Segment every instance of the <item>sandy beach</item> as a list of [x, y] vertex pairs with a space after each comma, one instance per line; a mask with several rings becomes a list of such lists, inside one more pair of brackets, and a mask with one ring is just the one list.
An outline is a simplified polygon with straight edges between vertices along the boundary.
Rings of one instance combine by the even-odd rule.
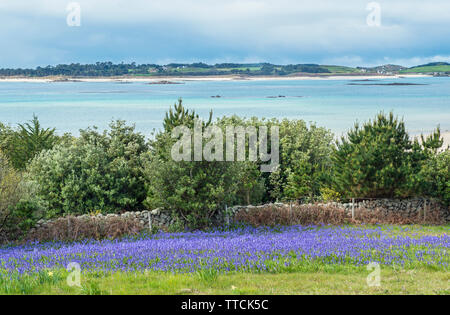
[[[442, 149], [446, 150], [445, 149], [449, 148], [450, 144], [450, 131], [445, 130], [441, 130], [441, 137], [442, 137], [444, 142], [442, 148]], [[417, 137], [419, 139], [419, 143], [421, 141], [420, 134], [410, 133], [410, 137], [413, 139]], [[427, 133], [423, 133], [426, 137]]]
[[78, 82], [147, 82], [152, 83], [166, 81], [170, 82], [203, 81], [231, 81], [250, 80], [254, 81], [269, 80], [351, 80], [362, 80], [385, 79], [413, 78], [430, 77], [430, 75], [404, 74], [406, 75], [343, 75], [321, 76], [288, 76], [284, 77], [278, 76], [274, 77], [270, 76], [207, 76], [200, 77], [190, 76], [184, 76], [140, 77], [100, 77], [86, 78], [64, 77], [38, 77], [34, 78], [24, 77], [0, 77], [0, 82], [61, 82], [65, 83]]
[[448, 148], [450, 145], [450, 131], [446, 132], [443, 132], [442, 136], [444, 140], [444, 144], [443, 146], [444, 148]]

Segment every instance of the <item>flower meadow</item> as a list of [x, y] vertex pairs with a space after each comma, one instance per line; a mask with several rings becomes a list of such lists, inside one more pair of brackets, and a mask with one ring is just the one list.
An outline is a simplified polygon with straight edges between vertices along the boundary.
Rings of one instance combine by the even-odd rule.
[[126, 272], [163, 271], [186, 273], [204, 270], [215, 270], [221, 273], [238, 271], [247, 272], [279, 272], [293, 270], [301, 270], [302, 267], [318, 265], [341, 265], [364, 266], [372, 262], [384, 265], [400, 265], [404, 267], [421, 265], [448, 271], [450, 259], [448, 253], [450, 245], [450, 236], [447, 232], [439, 235], [430, 235], [417, 229], [411, 230], [407, 227], [396, 228], [390, 227], [312, 227], [292, 226], [273, 228], [241, 228], [229, 231], [224, 231], [173, 233], [159, 233], [134, 239], [91, 241], [72, 243], [57, 243], [31, 244], [0, 249], [0, 268], [4, 273], [31, 274], [51, 269], [64, 269], [72, 262], [79, 263], [83, 272], [100, 272], [105, 273]]

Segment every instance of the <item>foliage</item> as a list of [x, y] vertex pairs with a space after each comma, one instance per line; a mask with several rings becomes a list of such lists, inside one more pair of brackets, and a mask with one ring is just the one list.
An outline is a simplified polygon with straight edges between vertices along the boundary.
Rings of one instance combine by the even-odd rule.
[[19, 124], [17, 129], [14, 130], [5, 126], [0, 126], [0, 147], [9, 160], [13, 167], [19, 170], [24, 170], [29, 162], [38, 154], [42, 151], [50, 149], [55, 145], [59, 138], [55, 134], [55, 129], [46, 128], [46, 129], [42, 128], [38, 119], [34, 114], [31, 121], [24, 124]]
[[[241, 191], [245, 192], [244, 201], [252, 200], [256, 202], [289, 199], [298, 199], [305, 196], [319, 195], [321, 187], [328, 185], [331, 173], [332, 165], [330, 156], [333, 150], [333, 134], [327, 129], [318, 127], [313, 124], [309, 126], [302, 120], [274, 119], [261, 119], [254, 117], [247, 119], [234, 116], [221, 118], [218, 123], [223, 127], [228, 125], [258, 128], [265, 125], [269, 130], [274, 126], [279, 127], [279, 141], [280, 165], [273, 173], [260, 173], [259, 166], [264, 163], [259, 160], [255, 163], [245, 162], [242, 170]], [[268, 151], [271, 152], [270, 141]], [[248, 137], [245, 142], [248, 144]]]
[[[334, 146], [332, 132], [300, 120], [229, 117], [223, 117], [213, 122], [211, 113], [201, 127], [220, 127], [225, 137], [227, 126], [253, 128], [278, 126], [280, 138], [280, 165], [273, 173], [261, 173], [262, 160], [229, 162], [215, 161], [174, 161], [171, 155], [172, 146], [181, 138], [172, 138], [174, 127], [183, 125], [191, 129], [200, 117], [196, 112], [184, 108], [181, 98], [167, 113], [163, 122], [163, 128], [148, 144], [144, 137], [122, 121], [112, 122], [109, 130], [100, 133], [95, 127], [80, 131], [79, 138], [55, 136], [54, 129], [43, 129], [36, 116], [29, 122], [14, 129], [0, 123], [0, 148], [4, 150], [4, 155], [0, 155], [0, 234], [20, 235], [27, 231], [42, 217], [141, 210], [144, 205], [150, 208], [163, 208], [178, 222], [172, 229], [184, 231], [186, 223], [190, 228], [207, 228], [218, 211], [235, 204], [255, 204], [277, 200], [314, 199], [318, 197], [327, 202], [352, 197], [396, 197], [419, 196], [437, 198], [450, 205], [449, 151], [437, 152], [443, 143], [439, 128], [430, 136], [411, 140], [403, 123], [391, 113], [387, 115], [380, 113], [375, 119], [353, 129]], [[249, 137], [244, 139], [248, 149]], [[271, 141], [267, 141], [271, 152]]]
[[336, 202], [340, 201], [341, 195], [337, 192], [330, 188], [326, 187], [322, 187], [320, 190], [321, 196], [323, 201], [326, 202], [336, 201]]
[[272, 191], [272, 196], [279, 199], [299, 199], [305, 196], [316, 196], [320, 194], [320, 188], [329, 184], [332, 165], [330, 157], [333, 150], [333, 134], [328, 130], [324, 128], [318, 127], [313, 124], [308, 127], [304, 121], [300, 120], [291, 120], [283, 119], [280, 124], [280, 167], [278, 171], [271, 175]]
[[[168, 133], [172, 132], [173, 128], [181, 125], [185, 126], [189, 128], [193, 128], [195, 120], [200, 120], [200, 116], [194, 112], [196, 111], [190, 111], [189, 109], [185, 109], [182, 103], [182, 99], [180, 98], [177, 103], [174, 104], [173, 109], [171, 107], [164, 117], [163, 124], [164, 131]], [[212, 109], [209, 114], [209, 119], [203, 124], [203, 128], [207, 127], [211, 125], [213, 112], [212, 113]]]
[[9, 230], [11, 227], [11, 222], [12, 208], [20, 201], [21, 197], [21, 192], [20, 187], [21, 177], [19, 173], [13, 169], [6, 158], [0, 153], [0, 240], [7, 238], [10, 231]]
[[38, 193], [49, 205], [49, 216], [65, 214], [85, 214], [94, 211], [108, 213], [126, 210], [139, 210], [145, 197], [145, 183], [142, 170], [142, 155], [148, 151], [144, 136], [135, 132], [133, 126], [126, 126], [123, 121], [117, 121], [110, 124], [110, 132], [105, 131], [101, 134], [94, 129], [81, 130], [80, 139], [70, 140], [56, 146], [52, 149], [41, 153], [30, 165], [28, 178], [37, 183], [39, 188]]
[[216, 214], [219, 209], [223, 209], [225, 206], [233, 203], [237, 187], [236, 179], [237, 175], [236, 169], [232, 163], [222, 162], [177, 162], [169, 159], [165, 160], [153, 157], [147, 168], [149, 183], [148, 197], [146, 203], [149, 208], [161, 207], [170, 211], [173, 216], [182, 218], [192, 228], [203, 228], [211, 225], [211, 218]]
[[[170, 157], [170, 149], [175, 141], [169, 134], [175, 126], [184, 125], [191, 128], [198, 117], [195, 113], [184, 109], [181, 102], [169, 111], [164, 122], [164, 132], [156, 135], [149, 164], [146, 168], [150, 184], [147, 201], [147, 207], [162, 207], [170, 210], [176, 215], [187, 221], [191, 227], [203, 227], [208, 225], [211, 218], [220, 208], [233, 203], [248, 204], [261, 202], [266, 198], [278, 199], [299, 198], [306, 195], [318, 194], [329, 178], [331, 171], [332, 134], [328, 130], [311, 125], [309, 128], [303, 120], [293, 120], [259, 119], [255, 117], [247, 119], [234, 116], [221, 118], [213, 125], [220, 127], [225, 137], [227, 126], [255, 127], [255, 131], [262, 126], [266, 126], [269, 131], [272, 126], [278, 126], [280, 131], [280, 150], [281, 166], [273, 173], [261, 173], [260, 166], [264, 163], [259, 159], [255, 161], [237, 161], [233, 163], [216, 161], [212, 162], [191, 162], [187, 161], [175, 162]], [[203, 124], [203, 129], [211, 124], [211, 115], [209, 121]], [[247, 149], [249, 140], [247, 136], [245, 140]], [[269, 146], [268, 151], [272, 150], [268, 141]]]
[[[262, 173], [260, 168], [263, 163], [258, 156], [256, 161], [248, 161], [249, 151], [249, 136], [245, 135], [245, 146], [246, 150], [245, 155], [246, 161], [237, 161], [237, 156], [235, 152], [235, 162], [233, 163], [238, 170], [236, 180], [238, 183], [238, 189], [236, 197], [236, 204], [258, 204], [268, 198], [267, 195], [269, 173]], [[240, 127], [246, 129], [250, 127], [254, 127], [257, 133], [259, 127], [266, 126], [268, 130], [278, 122], [274, 119], [268, 120], [264, 118], [261, 119], [254, 117], [247, 119], [234, 115], [230, 117], [222, 117], [216, 121], [216, 125], [220, 127], [225, 137], [226, 137], [226, 130], [227, 126]], [[268, 151], [271, 152], [271, 142], [269, 139], [268, 144]], [[259, 141], [255, 144], [259, 147]], [[224, 137], [224, 145], [226, 139]], [[235, 145], [238, 144], [236, 140]], [[224, 151], [226, 153], [226, 146]]]
[[422, 191], [425, 195], [433, 197], [442, 200], [445, 205], [450, 205], [450, 150], [444, 151], [431, 157], [430, 159], [426, 160], [422, 168], [419, 173], [419, 177], [423, 179]]
[[23, 177], [21, 173], [16, 170], [10, 165], [5, 157], [0, 154], [0, 242], [16, 240], [26, 235], [27, 233], [44, 214], [47, 209], [44, 202], [35, 195], [36, 191], [36, 187], [23, 181]]
[[442, 144], [439, 128], [433, 135], [426, 139], [422, 139], [422, 145], [417, 140], [413, 143], [410, 139], [403, 121], [399, 121], [392, 112], [388, 115], [379, 113], [374, 121], [369, 121], [361, 127], [357, 124], [348, 132], [347, 137], [342, 137], [341, 141], [337, 143], [337, 150], [333, 153], [334, 165], [334, 189], [339, 192], [345, 197], [382, 197], [409, 196], [415, 191], [421, 180], [417, 179], [413, 180], [411, 175], [420, 170], [421, 163], [432, 155]]
[[[0, 76], [28, 76], [32, 77], [55, 76], [89, 77], [106, 76], [121, 76], [138, 75], [142, 76], [159, 75], [169, 76], [174, 75], [226, 75], [233, 74], [256, 75], [282, 75], [293, 74], [301, 72], [306, 73], [330, 73], [329, 66], [322, 66], [315, 64], [277, 65], [266, 63], [256, 63], [246, 64], [226, 63], [211, 65], [199, 62], [190, 64], [176, 63], [172, 63], [165, 65], [125, 63], [115, 64], [111, 62], [98, 62], [94, 64], [61, 64], [54, 66], [38, 67], [34, 69], [0, 69]], [[357, 70], [352, 68], [348, 68], [349, 72]]]
[[236, 203], [242, 205], [260, 204], [264, 200], [266, 193], [265, 179], [263, 173], [261, 173], [260, 169], [257, 163], [251, 162], [236, 162], [236, 166], [238, 169], [238, 189], [236, 199]]
[[[164, 130], [156, 135], [155, 139], [151, 144], [152, 150], [145, 168], [149, 185], [146, 204], [150, 208], [161, 207], [169, 211], [175, 217], [183, 220], [192, 228], [202, 228], [211, 225], [211, 219], [218, 210], [233, 203], [238, 186], [237, 182], [238, 168], [234, 163], [230, 163], [218, 161], [174, 161], [171, 156], [171, 149], [177, 139], [172, 138], [171, 133], [174, 127], [183, 125], [187, 127], [192, 127], [197, 116], [195, 112], [184, 109], [181, 101], [168, 114], [164, 122]], [[210, 124], [211, 119], [207, 122], [202, 124], [203, 129]]]
[[16, 204], [10, 208], [10, 215], [7, 223], [7, 227], [9, 236], [9, 240], [17, 240], [22, 238], [26, 236], [31, 229], [36, 225], [37, 221], [45, 215], [46, 208], [35, 198], [30, 198], [24, 195], [20, 201]]

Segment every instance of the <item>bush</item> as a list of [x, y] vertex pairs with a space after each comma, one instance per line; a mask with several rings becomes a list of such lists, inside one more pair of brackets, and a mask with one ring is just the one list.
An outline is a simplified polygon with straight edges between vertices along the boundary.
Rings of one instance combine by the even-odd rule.
[[25, 235], [43, 215], [46, 209], [45, 205], [39, 198], [35, 196], [35, 187], [34, 187], [23, 182], [22, 176], [19, 172], [12, 168], [4, 156], [0, 155], [0, 243], [19, 239]]
[[46, 129], [42, 128], [37, 117], [33, 115], [33, 119], [29, 122], [24, 124], [20, 124], [16, 130], [12, 129], [0, 124], [0, 147], [8, 158], [14, 168], [20, 170], [24, 170], [29, 162], [42, 151], [50, 149], [60, 140], [55, 134], [55, 129]]
[[[210, 225], [210, 220], [219, 209], [223, 209], [227, 205], [232, 204], [235, 199], [238, 187], [239, 169], [238, 164], [218, 161], [174, 161], [171, 156], [171, 149], [177, 140], [171, 137], [171, 132], [174, 127], [182, 125], [193, 128], [194, 120], [198, 118], [195, 112], [184, 109], [180, 101], [167, 115], [164, 121], [164, 130], [156, 135], [155, 140], [151, 143], [152, 151], [147, 160], [146, 171], [147, 179], [149, 183], [146, 204], [148, 208], [163, 208], [170, 211], [173, 217], [180, 219], [187, 223], [190, 228], [204, 228]], [[210, 118], [209, 122], [203, 124], [203, 129], [212, 123]]]
[[245, 199], [252, 200], [256, 203], [260, 201], [289, 200], [299, 199], [306, 196], [319, 196], [321, 187], [328, 187], [330, 182], [332, 166], [331, 155], [333, 151], [333, 134], [328, 130], [312, 124], [308, 126], [303, 120], [273, 119], [261, 119], [254, 117], [247, 119], [234, 116], [230, 117], [224, 117], [219, 120], [218, 124], [224, 128], [229, 125], [248, 127], [256, 127], [265, 126], [269, 129], [273, 126], [279, 126], [280, 164], [277, 170], [271, 173], [261, 173], [258, 168], [263, 163], [259, 160], [255, 163], [249, 163], [253, 167], [248, 167], [243, 177], [247, 185], [240, 190], [250, 197]]
[[147, 168], [149, 181], [149, 189], [146, 204], [149, 208], [161, 208], [169, 210], [174, 217], [184, 220], [191, 229], [204, 228], [210, 226], [210, 220], [218, 210], [233, 203], [237, 189], [237, 184], [235, 180], [237, 176], [232, 164], [225, 162], [177, 162], [169, 160], [163, 161], [154, 157]]
[[[152, 151], [146, 171], [149, 184], [148, 197], [146, 203], [148, 207], [162, 207], [171, 211], [174, 215], [188, 222], [191, 228], [201, 228], [209, 225], [211, 217], [225, 205], [259, 203], [265, 200], [282, 199], [292, 199], [319, 194], [322, 186], [328, 185], [331, 172], [332, 135], [328, 130], [311, 125], [309, 128], [303, 120], [269, 120], [254, 118], [247, 119], [234, 116], [221, 118], [214, 125], [222, 129], [225, 138], [227, 126], [255, 127], [255, 130], [264, 125], [269, 131], [272, 126], [278, 126], [280, 133], [280, 167], [273, 173], [261, 173], [260, 166], [267, 163], [259, 160], [240, 162], [174, 162], [170, 155], [171, 148], [175, 142], [170, 133], [177, 126], [183, 125], [189, 128], [194, 127], [194, 122], [198, 117], [195, 112], [184, 109], [181, 102], [167, 113], [164, 123], [164, 131], [156, 135], [155, 140], [152, 144]], [[209, 121], [203, 124], [203, 129], [211, 125], [211, 115]], [[271, 141], [268, 141], [270, 151]], [[249, 142], [248, 136], [245, 143]]]
[[423, 180], [422, 189], [424, 195], [440, 199], [446, 206], [450, 205], [450, 149], [443, 152], [435, 155], [429, 159], [424, 163], [423, 167], [420, 172], [418, 176]]
[[142, 163], [142, 155], [148, 151], [144, 136], [134, 132], [134, 127], [126, 126], [122, 120], [110, 124], [111, 130], [102, 134], [93, 129], [81, 130], [81, 138], [68, 141], [42, 153], [33, 160], [29, 168], [28, 179], [37, 183], [39, 196], [48, 203], [49, 209], [48, 217], [66, 214], [85, 214], [96, 210], [106, 214], [120, 211], [140, 210], [146, 194]]
[[22, 194], [20, 187], [21, 178], [20, 174], [15, 171], [5, 157], [0, 153], [0, 242], [10, 238], [11, 228], [14, 226], [11, 224], [12, 210], [16, 204], [20, 201]]
[[16, 204], [10, 208], [8, 222], [7, 220], [6, 224], [8, 235], [8, 240], [18, 240], [26, 236], [29, 231], [34, 227], [38, 220], [42, 217], [45, 210], [41, 207], [43, 206], [36, 201], [30, 198], [25, 197], [20, 201]]
[[324, 202], [340, 201], [341, 197], [341, 195], [337, 192], [330, 188], [324, 187], [320, 189], [321, 194], [321, 197]]
[[373, 122], [369, 121], [360, 128], [358, 124], [348, 132], [347, 137], [342, 137], [333, 156], [334, 164], [334, 189], [346, 197], [372, 198], [383, 197], [391, 198], [395, 196], [406, 197], [420, 193], [416, 186], [420, 181], [412, 176], [419, 171], [422, 163], [432, 155], [442, 144], [439, 129], [430, 137], [423, 140], [421, 146], [417, 140], [413, 143], [410, 139], [403, 121], [399, 121], [391, 112], [388, 116], [380, 113]]
[[[235, 153], [235, 160], [234, 165], [237, 169], [236, 181], [238, 186], [235, 198], [235, 203], [240, 204], [258, 204], [265, 200], [270, 200], [270, 197], [267, 192], [268, 187], [267, 186], [269, 175], [270, 174], [261, 172], [261, 164], [267, 164], [267, 162], [262, 162], [257, 156], [257, 161], [237, 161], [237, 156]], [[254, 127], [256, 131], [262, 126], [266, 126], [269, 131], [274, 124], [276, 120], [267, 120], [254, 117], [247, 119], [239, 117], [234, 115], [230, 117], [223, 117], [217, 120], [216, 125], [220, 127], [224, 135], [224, 145], [226, 142], [226, 129], [228, 126], [248, 128], [250, 127]], [[245, 146], [248, 148], [249, 142], [249, 136], [245, 135]], [[269, 140], [267, 144], [268, 146], [268, 151], [270, 151], [271, 141]], [[249, 153], [247, 148], [245, 154], [246, 159]], [[225, 144], [224, 152], [226, 153], [226, 146]]]
[[329, 185], [332, 166], [331, 157], [333, 150], [333, 134], [327, 129], [310, 124], [309, 128], [303, 120], [289, 120], [285, 119], [280, 122], [280, 166], [278, 171], [271, 174], [269, 182], [273, 185], [270, 189], [272, 198], [281, 200], [285, 199], [290, 200], [300, 199], [307, 196], [311, 197], [320, 195], [320, 189]]

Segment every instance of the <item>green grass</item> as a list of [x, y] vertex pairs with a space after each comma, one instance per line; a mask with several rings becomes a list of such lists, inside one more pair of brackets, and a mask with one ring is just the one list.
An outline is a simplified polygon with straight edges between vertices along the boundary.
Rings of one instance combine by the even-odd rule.
[[[371, 229], [376, 229], [378, 228], [385, 232], [389, 232], [388, 235], [397, 235], [410, 236], [417, 235], [415, 236], [431, 235], [435, 236], [438, 235], [442, 235], [450, 232], [450, 224], [442, 225], [389, 225], [388, 224], [382, 225], [378, 225], [368, 224], [366, 225], [361, 225], [355, 226], [356, 228]], [[334, 228], [334, 226], [325, 226], [321, 228]]]
[[257, 71], [261, 70], [262, 67], [260, 66], [254, 66], [250, 67], [246, 67], [228, 68], [216, 68], [217, 71], [220, 71], [229, 72], [233, 70], [237, 70], [246, 71], [248, 70], [253, 71]]
[[441, 72], [450, 72], [450, 65], [440, 65], [436, 66], [431, 66], [415, 67], [404, 70], [399, 73], [422, 73]]
[[261, 274], [247, 273], [235, 273], [227, 275], [216, 275], [212, 277], [198, 274], [177, 274], [156, 272], [144, 273], [116, 273], [112, 275], [104, 276], [96, 274], [83, 274], [81, 287], [69, 287], [61, 273], [57, 277], [55, 274], [44, 282], [40, 281], [33, 282], [31, 278], [15, 285], [18, 286], [6, 292], [0, 288], [0, 294], [63, 294], [86, 295], [165, 294], [223, 294], [227, 295], [252, 294], [450, 294], [450, 276], [449, 272], [420, 269], [409, 270], [381, 267], [380, 287], [368, 287], [367, 278], [371, 271], [362, 268], [342, 268], [311, 272], [280, 273], [276, 274], [266, 273]]

